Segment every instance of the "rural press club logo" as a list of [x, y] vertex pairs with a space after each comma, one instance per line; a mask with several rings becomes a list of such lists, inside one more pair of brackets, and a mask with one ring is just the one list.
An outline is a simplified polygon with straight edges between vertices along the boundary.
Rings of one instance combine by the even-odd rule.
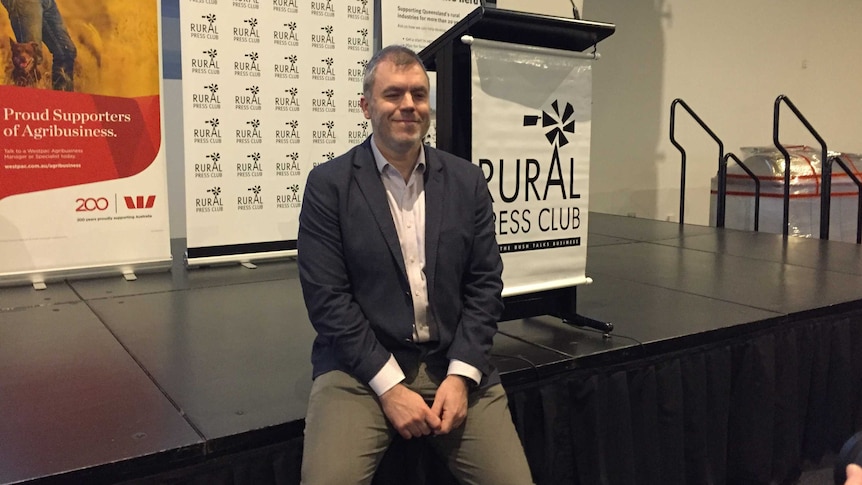
[[335, 13], [332, 0], [324, 0], [320, 1], [311, 1], [311, 14], [316, 16], [329, 17], [335, 17]]
[[221, 156], [219, 152], [214, 152], [205, 156], [205, 161], [194, 164], [194, 178], [220, 178], [223, 176], [222, 167], [220, 160]]
[[216, 49], [213, 48], [202, 51], [203, 56], [199, 56], [191, 58], [191, 67], [192, 73], [196, 74], [219, 75], [220, 73], [220, 69], [218, 59], [218, 53]]
[[318, 162], [313, 162], [313, 167], [317, 167], [317, 166], [327, 162], [335, 158], [335, 153], [330, 151], [331, 152], [327, 152], [322, 155], [322, 160]]
[[283, 57], [283, 62], [279, 62], [274, 65], [274, 75], [276, 78], [287, 79], [299, 79], [299, 56], [294, 54]]
[[233, 38], [234, 42], [245, 43], [260, 43], [260, 37], [258, 27], [258, 18], [248, 18], [242, 20], [242, 25], [233, 27]]
[[328, 89], [320, 92], [322, 96], [312, 99], [312, 112], [323, 112], [329, 113], [337, 111], [334, 98], [335, 94], [334, 89]]
[[312, 143], [317, 144], [336, 144], [335, 127], [335, 122], [331, 120], [321, 123], [322, 129], [312, 130]]
[[262, 136], [261, 121], [258, 119], [252, 119], [245, 122], [245, 126], [236, 130], [236, 144], [262, 144]]
[[260, 98], [260, 88], [256, 85], [250, 85], [244, 89], [242, 94], [235, 95], [234, 99], [235, 103], [235, 110], [259, 111], [262, 110]]
[[348, 142], [351, 144], [359, 144], [363, 142], [368, 135], [368, 129], [369, 125], [368, 121], [364, 121], [356, 124], [357, 128], [358, 129], [348, 130]]
[[194, 39], [215, 40], [219, 40], [219, 34], [216, 14], [210, 13], [201, 16], [201, 20], [192, 22], [190, 24], [190, 37]]
[[334, 59], [331, 57], [321, 58], [320, 64], [311, 67], [311, 71], [312, 79], [318, 81], [335, 81]]
[[[541, 115], [523, 115], [523, 127], [530, 128], [540, 126], [544, 132], [544, 138], [552, 147], [551, 156], [514, 154], [515, 160], [496, 157], [492, 160], [487, 158], [479, 158], [479, 164], [486, 176], [496, 204], [529, 203], [531, 207], [502, 205], [495, 207], [495, 223], [498, 236], [536, 234], [530, 241], [501, 244], [500, 251], [504, 253], [580, 245], [580, 238], [570, 233], [580, 227], [580, 208], [575, 201], [581, 198], [575, 183], [575, 157], [562, 160], [559, 150], [570, 143], [569, 136], [577, 132], [573, 105], [567, 102], [563, 108], [557, 99], [550, 104], [550, 110], [543, 110]], [[536, 174], [532, 177], [521, 177], [521, 173]]]
[[259, 54], [255, 50], [250, 52], [244, 53], [242, 58], [234, 62], [234, 75], [242, 77], [260, 77], [261, 75], [259, 60]]
[[274, 104], [274, 109], [277, 111], [284, 111], [293, 112], [301, 110], [298, 98], [299, 94], [299, 89], [295, 87], [292, 87], [284, 90], [286, 96], [276, 96]]
[[247, 155], [245, 161], [237, 162], [236, 167], [236, 173], [237, 177], [259, 177], [263, 176], [263, 172], [261, 158], [261, 154], [258, 152], [254, 152]]
[[232, 0], [232, 4], [234, 7], [250, 9], [259, 9], [259, 0]]
[[273, 11], [283, 13], [298, 13], [299, 11], [298, 0], [272, 0], [273, 4]]
[[283, 28], [273, 32], [273, 43], [277, 45], [289, 46], [294, 47], [299, 46], [299, 40], [297, 31], [298, 29], [298, 24], [294, 21], [283, 24]]
[[299, 120], [290, 120], [284, 123], [284, 128], [278, 129], [275, 130], [275, 142], [278, 144], [298, 144], [301, 142], [299, 130]]
[[276, 195], [276, 208], [281, 209], [297, 209], [301, 207], [301, 201], [300, 194], [301, 192], [299, 184], [294, 184], [286, 187], [281, 193]]
[[370, 47], [368, 39], [369, 30], [365, 28], [356, 31], [357, 35], [348, 37], [347, 42], [347, 49], [354, 51], [361, 51], [366, 52], [370, 51]]
[[246, 211], [256, 211], [263, 210], [264, 206], [262, 193], [262, 189], [260, 185], [255, 185], [247, 188], [246, 194], [240, 195], [237, 196], [237, 210]]
[[299, 152], [292, 152], [287, 154], [286, 153], [284, 161], [276, 162], [276, 176], [284, 177], [285, 176], [301, 176], [300, 157]]
[[320, 32], [311, 34], [311, 45], [313, 48], [330, 50], [335, 49], [335, 28], [331, 25], [327, 25], [320, 28]]
[[218, 94], [219, 90], [219, 85], [215, 83], [211, 83], [203, 86], [198, 92], [192, 94], [192, 107], [195, 109], [221, 109], [220, 99]]
[[356, 63], [359, 67], [348, 67], [347, 72], [347, 77], [350, 82], [354, 82], [361, 83], [363, 80], [365, 69], [369, 60], [361, 60]]
[[360, 101], [361, 96], [363, 96], [363, 92], [358, 92], [355, 97], [348, 100], [348, 111], [351, 113], [362, 113]]
[[221, 135], [221, 131], [219, 127], [220, 123], [219, 118], [211, 118], [203, 121], [203, 127], [195, 128], [193, 130], [193, 142], [199, 144], [218, 144], [222, 143]]
[[352, 2], [347, 4], [347, 16], [349, 19], [369, 21], [368, 0], [353, 0]]
[[215, 186], [205, 190], [205, 193], [201, 196], [195, 198], [195, 212], [200, 213], [204, 213], [223, 212], [224, 208], [223, 201], [221, 195], [222, 190], [220, 186]]

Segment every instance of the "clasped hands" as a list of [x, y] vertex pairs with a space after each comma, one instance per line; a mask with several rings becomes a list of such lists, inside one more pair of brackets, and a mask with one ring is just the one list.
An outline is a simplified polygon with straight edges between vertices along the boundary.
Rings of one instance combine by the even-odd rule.
[[467, 416], [467, 406], [468, 386], [464, 377], [449, 374], [443, 381], [438, 388], [433, 402], [430, 408], [420, 395], [401, 384], [396, 385], [381, 395], [380, 400], [381, 406], [388, 420], [403, 438], [408, 439], [432, 434], [437, 435], [443, 435], [461, 426]]

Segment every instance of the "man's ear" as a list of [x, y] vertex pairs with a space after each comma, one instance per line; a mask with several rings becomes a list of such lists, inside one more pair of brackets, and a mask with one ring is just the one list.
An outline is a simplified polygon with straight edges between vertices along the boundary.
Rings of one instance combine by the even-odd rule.
[[360, 98], [360, 106], [366, 119], [371, 119], [371, 115], [369, 109], [369, 102], [363, 94]]

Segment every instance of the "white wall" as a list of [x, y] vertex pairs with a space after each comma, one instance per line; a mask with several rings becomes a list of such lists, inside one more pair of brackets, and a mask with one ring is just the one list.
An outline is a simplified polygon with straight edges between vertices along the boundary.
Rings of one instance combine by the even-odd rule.
[[[595, 64], [590, 210], [658, 219], [677, 219], [679, 198], [680, 154], [668, 141], [669, 109], [674, 98], [683, 98], [725, 141], [725, 149], [739, 153], [740, 146], [771, 145], [773, 102], [780, 93], [788, 96], [820, 133], [833, 151], [862, 152], [862, 2], [851, 0], [817, 2], [798, 0], [728, 0], [720, 2], [701, 0], [583, 0], [582, 18], [616, 23], [616, 33], [598, 46], [603, 57]], [[708, 223], [709, 183], [717, 168], [717, 145], [680, 110], [677, 114], [677, 136], [688, 152], [686, 223]], [[498, 0], [498, 7], [563, 16], [571, 15], [571, 4], [566, 0]], [[782, 142], [793, 144], [815, 144], [784, 106], [782, 110]]]

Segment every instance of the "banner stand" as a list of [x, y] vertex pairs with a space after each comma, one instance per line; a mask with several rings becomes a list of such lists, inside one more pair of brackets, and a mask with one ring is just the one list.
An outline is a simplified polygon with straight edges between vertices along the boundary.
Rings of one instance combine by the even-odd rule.
[[[597, 43], [613, 34], [616, 26], [606, 23], [570, 19], [491, 8], [478, 7], [419, 53], [428, 70], [436, 72], [437, 84], [437, 147], [475, 163], [473, 138], [474, 126], [473, 59], [469, 43], [472, 38], [517, 45], [514, 47], [535, 47], [580, 53], [588, 49], [594, 50]], [[588, 318], [577, 313], [577, 285], [592, 283], [591, 279], [582, 275], [570, 275], [547, 285], [548, 289], [542, 289], [542, 283], [530, 285], [519, 285], [513, 290], [504, 290], [505, 310], [501, 320], [511, 320], [543, 315], [560, 317], [564, 323], [598, 329], [608, 337], [613, 328], [613, 324]], [[484, 113], [483, 124], [492, 125], [499, 123], [494, 114]], [[559, 148], [567, 143], [554, 141], [554, 161], [560, 166]], [[580, 238], [573, 238], [572, 245], [580, 245]], [[501, 129], [500, 137], [512, 137]], [[525, 126], [527, 118], [541, 118], [524, 114]], [[580, 188], [585, 199], [587, 188]], [[574, 120], [565, 126], [571, 126], [574, 133]], [[523, 178], [530, 177], [529, 168]], [[586, 223], [581, 229], [586, 235]], [[524, 46], [525, 40], [529, 40], [529, 46]], [[587, 55], [594, 58], [598, 55]], [[586, 221], [586, 210], [583, 216]]]
[[17, 273], [6, 273], [0, 276], [0, 287], [7, 287], [32, 285], [35, 290], [46, 290], [47, 284], [59, 282], [66, 280], [114, 277], [121, 276], [128, 281], [135, 281], [138, 274], [163, 272], [171, 271], [172, 259], [161, 260], [136, 263], [113, 264], [101, 266], [90, 266], [79, 268], [74, 268], [38, 271], [29, 271]]

